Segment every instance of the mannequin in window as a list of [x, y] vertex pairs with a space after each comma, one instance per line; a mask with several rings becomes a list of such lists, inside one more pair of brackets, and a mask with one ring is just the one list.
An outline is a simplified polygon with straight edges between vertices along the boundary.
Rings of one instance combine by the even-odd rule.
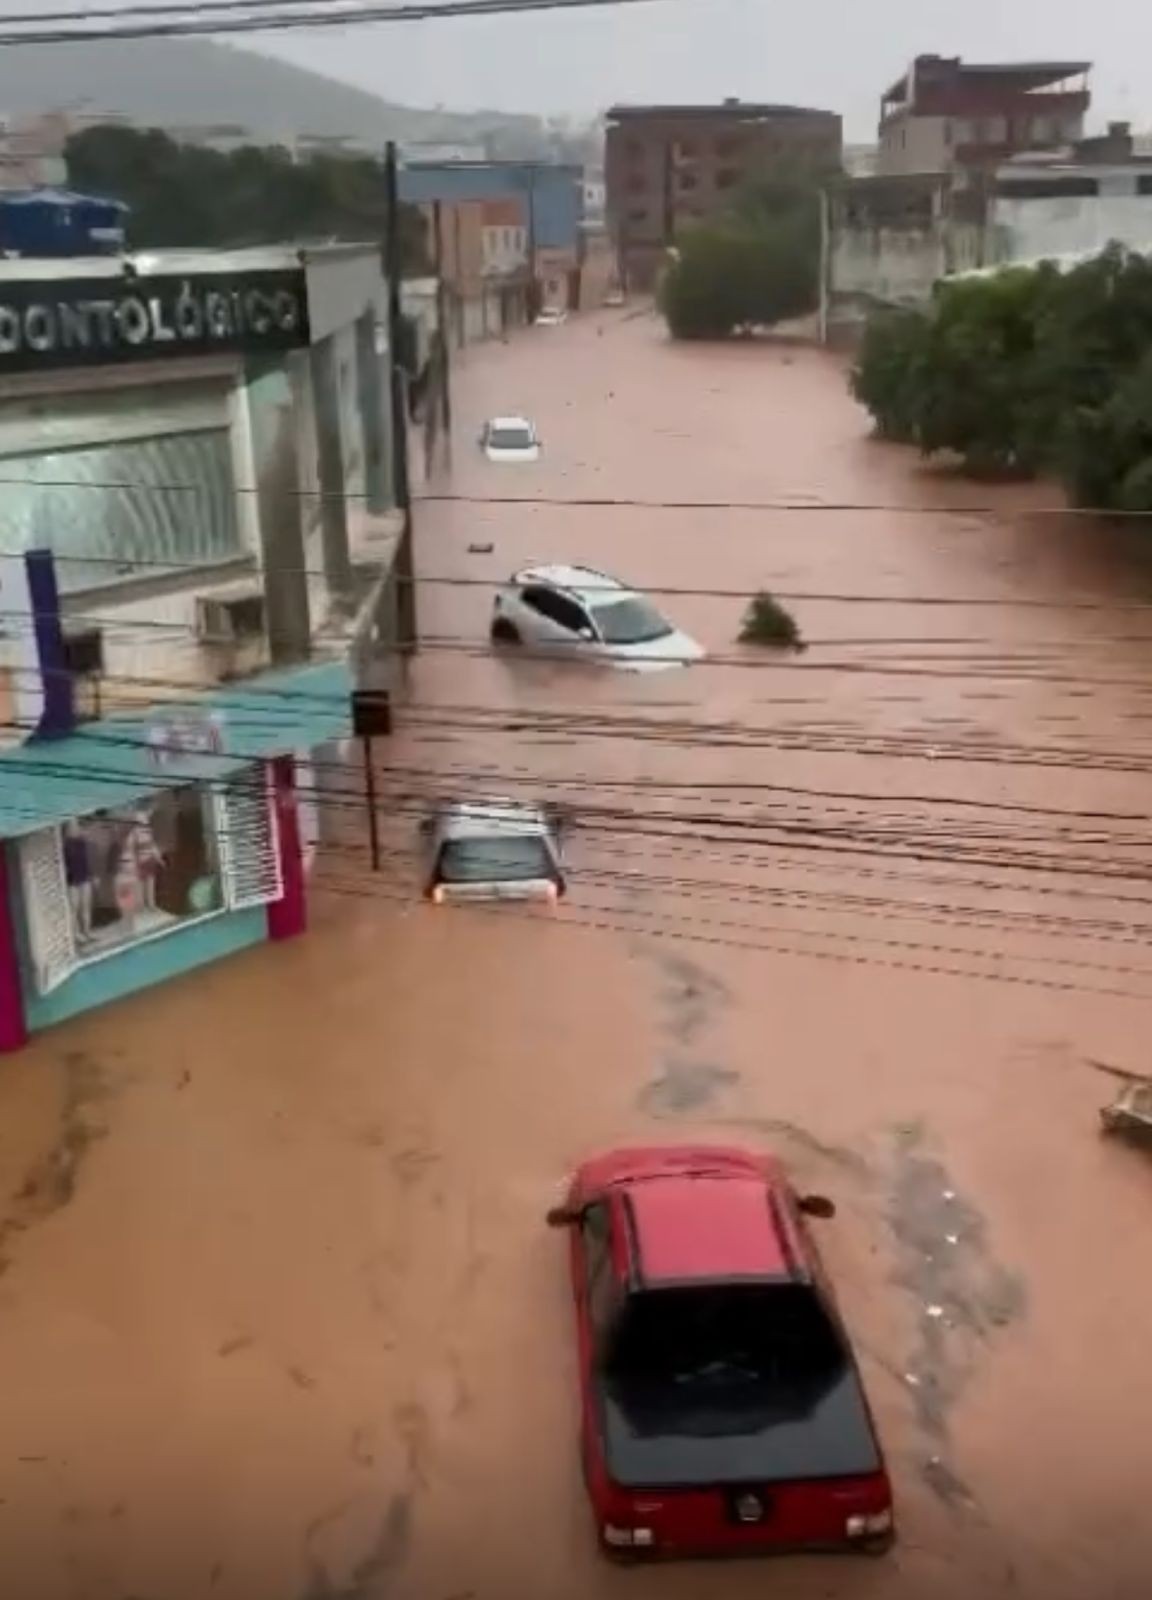
[[86, 943], [92, 938], [93, 874], [89, 843], [80, 825], [73, 820], [65, 824], [63, 836], [63, 851], [65, 875], [77, 943]]
[[134, 813], [131, 827], [124, 844], [124, 856], [131, 864], [138, 891], [137, 908], [153, 914], [157, 909], [156, 895], [157, 879], [164, 857], [156, 840], [148, 811], [142, 808]]

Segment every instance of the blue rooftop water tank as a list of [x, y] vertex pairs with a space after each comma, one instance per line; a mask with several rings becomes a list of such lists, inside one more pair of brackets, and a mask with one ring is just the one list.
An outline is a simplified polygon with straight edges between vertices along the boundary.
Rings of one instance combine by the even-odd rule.
[[118, 253], [123, 250], [129, 207], [121, 201], [90, 196], [62, 189], [41, 188], [0, 194], [0, 252], [31, 257], [61, 257]]

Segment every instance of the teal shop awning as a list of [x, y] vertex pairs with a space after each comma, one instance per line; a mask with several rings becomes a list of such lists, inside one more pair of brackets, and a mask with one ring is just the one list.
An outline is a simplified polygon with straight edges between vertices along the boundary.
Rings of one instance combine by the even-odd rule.
[[[268, 673], [202, 696], [160, 703], [142, 710], [106, 717], [57, 740], [41, 740], [0, 752], [0, 838], [17, 837], [104, 809], [120, 807], [168, 786], [226, 780], [253, 760], [307, 749], [351, 736], [351, 678], [347, 661]], [[213, 730], [217, 748], [211, 753], [173, 749], [173, 729], [198, 726]]]

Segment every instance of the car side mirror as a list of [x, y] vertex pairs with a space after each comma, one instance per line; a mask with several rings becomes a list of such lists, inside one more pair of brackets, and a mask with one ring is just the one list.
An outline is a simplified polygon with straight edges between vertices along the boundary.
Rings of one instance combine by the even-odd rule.
[[836, 1215], [836, 1207], [834, 1202], [828, 1197], [816, 1194], [808, 1194], [799, 1198], [798, 1203], [799, 1210], [806, 1215], [821, 1219], [830, 1219]]
[[557, 1206], [550, 1209], [546, 1214], [546, 1223], [549, 1227], [556, 1228], [570, 1227], [579, 1223], [581, 1215], [579, 1210], [570, 1206]]

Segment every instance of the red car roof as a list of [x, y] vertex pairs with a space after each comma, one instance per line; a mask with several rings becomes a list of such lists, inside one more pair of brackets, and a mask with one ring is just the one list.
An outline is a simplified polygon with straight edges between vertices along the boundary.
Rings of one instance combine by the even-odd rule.
[[787, 1221], [783, 1219], [763, 1178], [676, 1176], [656, 1178], [627, 1185], [625, 1200], [631, 1214], [642, 1279], [648, 1283], [773, 1276], [791, 1277], [797, 1272], [796, 1241]]

